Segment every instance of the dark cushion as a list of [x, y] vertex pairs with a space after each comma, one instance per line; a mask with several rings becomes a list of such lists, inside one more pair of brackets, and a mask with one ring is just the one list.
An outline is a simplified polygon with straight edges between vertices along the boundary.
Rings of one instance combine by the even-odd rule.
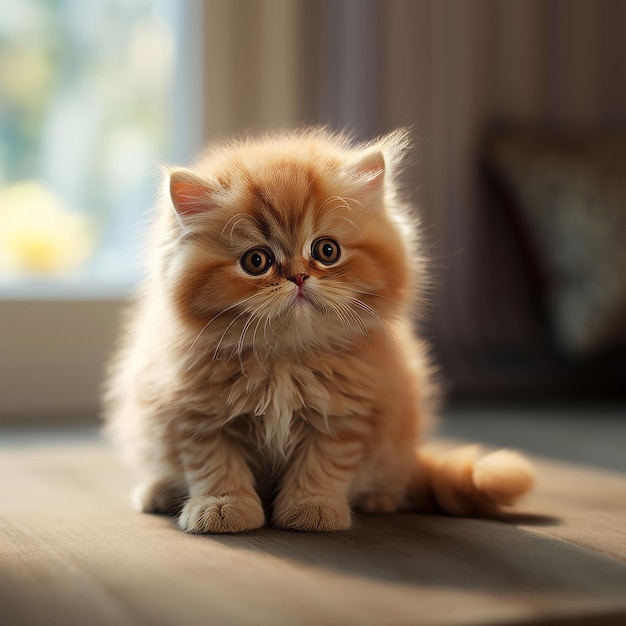
[[527, 230], [536, 259], [547, 279], [546, 302], [556, 336], [561, 346], [570, 353], [587, 354], [620, 344], [626, 344], [626, 136], [616, 134], [575, 135], [538, 129], [511, 128], [493, 133], [487, 143], [486, 156], [491, 170], [502, 179], [514, 196]]

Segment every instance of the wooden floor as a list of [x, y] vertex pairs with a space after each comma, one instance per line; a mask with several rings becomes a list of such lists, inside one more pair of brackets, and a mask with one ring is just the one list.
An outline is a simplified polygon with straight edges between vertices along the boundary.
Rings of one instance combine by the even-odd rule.
[[326, 534], [304, 534], [268, 529], [238, 536], [191, 536], [178, 531], [170, 518], [136, 514], [128, 505], [129, 476], [94, 432], [78, 431], [72, 436], [42, 437], [37, 434], [6, 438], [0, 448], [0, 625], [25, 625], [233, 625], [256, 624], [278, 625], [525, 624], [626, 624], [626, 474], [540, 460], [537, 491], [523, 503], [518, 513], [503, 521], [459, 519], [413, 514], [357, 517], [351, 531]]

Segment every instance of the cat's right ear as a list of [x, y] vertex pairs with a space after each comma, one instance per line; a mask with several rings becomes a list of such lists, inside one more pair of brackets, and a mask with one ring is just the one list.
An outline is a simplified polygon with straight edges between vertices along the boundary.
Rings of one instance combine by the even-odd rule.
[[179, 215], [183, 217], [205, 212], [214, 207], [214, 197], [215, 189], [211, 182], [197, 176], [190, 171], [182, 168], [177, 168], [169, 171], [169, 190], [171, 199], [174, 207]]

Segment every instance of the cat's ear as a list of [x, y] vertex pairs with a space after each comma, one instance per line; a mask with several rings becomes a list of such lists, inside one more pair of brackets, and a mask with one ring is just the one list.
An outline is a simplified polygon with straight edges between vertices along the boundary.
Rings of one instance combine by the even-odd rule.
[[381, 189], [383, 184], [385, 172], [385, 159], [382, 151], [376, 147], [359, 154], [353, 161], [349, 163], [347, 168], [351, 176], [357, 180], [362, 184], [363, 190], [372, 192]]
[[192, 215], [208, 211], [215, 206], [214, 197], [216, 185], [204, 179], [197, 176], [190, 171], [182, 168], [177, 168], [169, 171], [169, 190], [171, 199], [175, 209], [179, 215], [184, 216]]
[[382, 198], [386, 180], [395, 178], [409, 145], [409, 131], [405, 129], [399, 129], [377, 139], [376, 141], [357, 152], [355, 157], [348, 165], [350, 176], [358, 185], [357, 194], [367, 195], [373, 200]]

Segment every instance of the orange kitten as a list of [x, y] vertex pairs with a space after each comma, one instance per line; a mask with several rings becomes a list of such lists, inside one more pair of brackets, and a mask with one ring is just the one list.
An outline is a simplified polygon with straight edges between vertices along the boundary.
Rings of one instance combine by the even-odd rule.
[[452, 514], [484, 513], [508, 503], [531, 487], [532, 474], [526, 460], [505, 450], [480, 459], [475, 448], [465, 448], [437, 457], [418, 452], [420, 428], [425, 424], [433, 391], [423, 343], [413, 335], [411, 311], [425, 279], [422, 254], [412, 236], [414, 226], [395, 189], [394, 178], [407, 142], [404, 133], [396, 132], [368, 145], [354, 145], [348, 138], [317, 129], [225, 144], [211, 149], [189, 169], [171, 169], [168, 190], [158, 208], [151, 243], [149, 271], [112, 372], [107, 400], [110, 427], [145, 477], [136, 494], [137, 507], [146, 512], [179, 513], [179, 527], [190, 532], [238, 532], [262, 527], [268, 519], [277, 527], [311, 531], [349, 528], [352, 507], [373, 513], [435, 505]]

